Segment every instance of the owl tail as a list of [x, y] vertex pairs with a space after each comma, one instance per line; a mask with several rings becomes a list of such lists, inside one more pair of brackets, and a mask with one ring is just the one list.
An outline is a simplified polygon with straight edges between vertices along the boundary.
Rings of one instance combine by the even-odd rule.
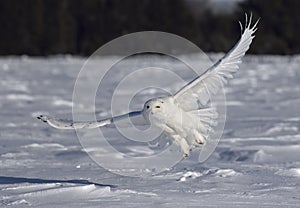
[[215, 130], [213, 130], [216, 125], [217, 127], [218, 121], [217, 123], [218, 115], [218, 114], [215, 108], [211, 107], [207, 108], [206, 108], [194, 110], [189, 112], [195, 119], [199, 121], [199, 129], [202, 135], [207, 139], [207, 137]]

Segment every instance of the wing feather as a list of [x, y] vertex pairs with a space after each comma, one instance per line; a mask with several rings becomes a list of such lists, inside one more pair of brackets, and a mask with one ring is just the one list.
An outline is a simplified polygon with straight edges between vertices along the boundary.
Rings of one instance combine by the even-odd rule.
[[89, 129], [96, 128], [104, 126], [107, 126], [126, 119], [139, 116], [142, 115], [142, 111], [136, 111], [126, 114], [102, 120], [94, 121], [89, 121], [75, 122], [67, 120], [60, 119], [56, 119], [52, 117], [44, 115], [41, 115], [37, 117], [37, 118], [55, 128], [60, 129], [84, 129], [82, 128]]
[[[243, 31], [240, 39], [232, 49], [222, 58], [209, 68], [201, 75], [186, 85], [175, 94], [174, 97], [181, 107], [185, 110], [189, 110], [198, 109], [200, 104], [202, 106], [206, 105], [210, 99], [210, 96], [217, 94], [224, 84], [227, 84], [228, 79], [233, 78], [233, 74], [239, 69], [239, 64], [242, 62], [241, 59], [245, 54], [249, 48], [252, 41], [255, 36], [254, 35], [259, 19], [252, 27], [251, 24], [252, 14], [249, 19], [249, 24], [247, 16], [246, 14], [246, 23], [244, 31]], [[243, 29], [242, 25], [241, 27], [242, 31]]]

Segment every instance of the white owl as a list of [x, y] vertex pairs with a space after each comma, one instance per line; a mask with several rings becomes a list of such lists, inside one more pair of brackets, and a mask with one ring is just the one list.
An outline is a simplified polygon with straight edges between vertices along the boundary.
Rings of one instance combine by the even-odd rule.
[[209, 68], [201, 75], [193, 80], [182, 88], [172, 96], [157, 98], [147, 101], [141, 111], [134, 112], [98, 121], [84, 122], [71, 122], [53, 118], [43, 115], [38, 116], [37, 118], [47, 123], [54, 128], [63, 129], [97, 128], [103, 126], [109, 125], [129, 117], [143, 116], [145, 120], [149, 121], [154, 125], [160, 128], [173, 139], [180, 147], [185, 156], [188, 156], [192, 145], [202, 145], [208, 137], [209, 131], [216, 123], [217, 114], [213, 107], [208, 107], [204, 108], [194, 107], [199, 105], [194, 105], [200, 103], [203, 107], [208, 103], [211, 95], [216, 95], [221, 88], [226, 84], [228, 79], [233, 78], [233, 74], [238, 70], [241, 59], [249, 48], [255, 34], [257, 22], [251, 27], [251, 15], [247, 24], [247, 16], [244, 30], [241, 24], [242, 35], [240, 39], [232, 49], [222, 58]]

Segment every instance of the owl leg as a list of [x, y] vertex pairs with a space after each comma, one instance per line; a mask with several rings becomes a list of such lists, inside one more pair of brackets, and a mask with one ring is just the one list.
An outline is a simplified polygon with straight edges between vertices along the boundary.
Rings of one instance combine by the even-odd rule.
[[180, 146], [181, 150], [186, 158], [187, 157], [188, 157], [190, 152], [190, 148], [186, 140], [178, 135], [173, 135], [175, 134], [171, 135], [171, 137], [175, 140], [176, 144]]
[[181, 137], [177, 134], [176, 135], [175, 131], [166, 125], [163, 129], [175, 140], [176, 144], [180, 146], [182, 151], [183, 152], [185, 157], [188, 157], [190, 152], [190, 147], [185, 139]]
[[180, 138], [179, 144], [181, 148], [182, 152], [183, 152], [185, 157], [188, 157], [190, 153], [190, 147], [187, 142], [184, 138]]
[[196, 146], [200, 146], [204, 144], [205, 140], [205, 139], [200, 133], [196, 132], [195, 131], [194, 138], [195, 136]]

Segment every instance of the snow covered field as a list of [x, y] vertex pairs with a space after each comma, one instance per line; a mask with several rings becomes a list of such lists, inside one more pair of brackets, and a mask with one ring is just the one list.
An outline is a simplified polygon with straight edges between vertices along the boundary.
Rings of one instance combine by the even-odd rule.
[[[198, 164], [196, 152], [173, 168], [156, 176], [145, 178], [135, 178], [116, 175], [109, 172], [91, 160], [81, 146], [74, 131], [62, 131], [52, 128], [37, 120], [35, 116], [41, 113], [47, 113], [58, 116], [71, 118], [72, 98], [74, 83], [84, 61], [84, 58], [64, 57], [43, 58], [9, 57], [0, 59], [0, 184], [0, 206], [25, 207], [189, 207], [294, 207], [300, 206], [300, 73], [300, 56], [246, 56], [240, 70], [227, 87], [227, 119], [224, 134], [214, 154], [204, 163]], [[128, 152], [143, 151], [143, 148], [129, 142], [123, 143], [117, 140], [111, 143]], [[155, 95], [155, 91], [142, 95], [135, 105], [142, 106], [146, 98]], [[96, 107], [99, 116], [108, 109], [102, 108], [100, 104]], [[214, 59], [221, 56], [213, 55]]]

